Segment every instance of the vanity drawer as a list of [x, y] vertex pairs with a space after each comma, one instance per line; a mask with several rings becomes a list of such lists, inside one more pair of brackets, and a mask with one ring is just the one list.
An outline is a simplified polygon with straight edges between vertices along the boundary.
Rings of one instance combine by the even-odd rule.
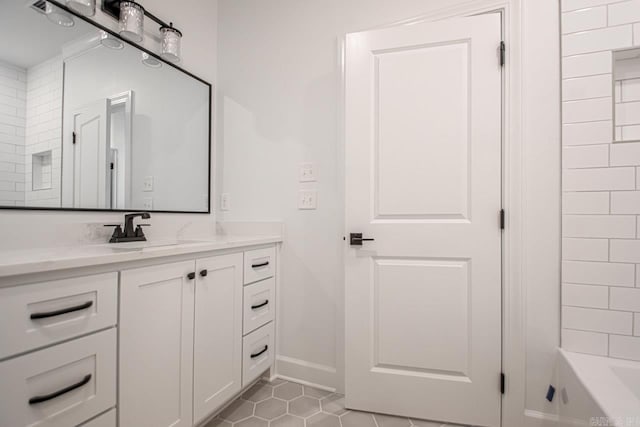
[[116, 427], [116, 409], [114, 408], [109, 411], [86, 423], [81, 425], [80, 427]]
[[244, 387], [255, 380], [266, 370], [273, 364], [275, 352], [275, 342], [273, 321], [248, 335], [243, 338], [243, 371], [242, 386]]
[[118, 279], [117, 272], [60, 280], [0, 289], [0, 312], [3, 316], [3, 320], [0, 324], [0, 359], [109, 327], [117, 324], [117, 287]]
[[248, 284], [271, 277], [275, 276], [275, 247], [271, 247], [269, 248], [253, 250], [244, 252], [244, 284]]
[[32, 426], [62, 427], [75, 426], [115, 406], [116, 400], [116, 330], [114, 328], [25, 355], [0, 363], [0, 392], [3, 397], [0, 401], [0, 425], [13, 427]]
[[247, 334], [274, 319], [275, 305], [275, 278], [270, 278], [244, 287], [244, 295], [243, 299], [244, 309], [243, 334]]

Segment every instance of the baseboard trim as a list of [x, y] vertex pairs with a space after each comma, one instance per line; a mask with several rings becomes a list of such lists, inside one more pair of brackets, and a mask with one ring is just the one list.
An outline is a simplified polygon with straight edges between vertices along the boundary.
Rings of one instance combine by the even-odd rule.
[[311, 386], [325, 390], [334, 392], [337, 388], [337, 372], [336, 368], [286, 356], [278, 355], [276, 358], [276, 372], [275, 376], [284, 380], [297, 382], [302, 384]]

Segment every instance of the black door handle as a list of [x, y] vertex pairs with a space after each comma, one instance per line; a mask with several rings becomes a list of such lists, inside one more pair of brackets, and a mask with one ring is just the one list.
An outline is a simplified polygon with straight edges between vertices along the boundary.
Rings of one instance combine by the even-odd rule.
[[206, 269], [202, 270], [201, 270], [199, 274], [200, 274], [201, 277], [206, 277], [208, 274], [208, 270]]
[[194, 280], [196, 276], [196, 273], [194, 272], [190, 272], [192, 273], [188, 273], [187, 278], [190, 280]]
[[88, 301], [79, 305], [70, 307], [48, 312], [32, 313], [30, 316], [31, 319], [41, 319], [46, 318], [53, 317], [69, 313], [86, 309], [93, 305], [93, 301]]
[[362, 246], [362, 242], [367, 241], [373, 241], [376, 239], [370, 238], [363, 238], [363, 237], [362, 233], [350, 233], [350, 245], [355, 246]]
[[269, 261], [267, 261], [262, 263], [256, 264], [252, 264], [252, 268], [256, 268], [268, 266], [269, 265]]
[[255, 305], [252, 305], [251, 308], [252, 310], [256, 310], [257, 309], [265, 306], [269, 304], [269, 300], [268, 299], [263, 302], [259, 304]]
[[29, 399], [28, 403], [31, 405], [41, 403], [53, 399], [85, 385], [91, 380], [92, 376], [91, 374], [87, 374], [81, 381], [52, 393], [47, 395], [35, 396]]
[[268, 345], [264, 345], [266, 346], [260, 351], [257, 353], [253, 354], [252, 353], [250, 357], [253, 359], [258, 357], [264, 353], [268, 350]]

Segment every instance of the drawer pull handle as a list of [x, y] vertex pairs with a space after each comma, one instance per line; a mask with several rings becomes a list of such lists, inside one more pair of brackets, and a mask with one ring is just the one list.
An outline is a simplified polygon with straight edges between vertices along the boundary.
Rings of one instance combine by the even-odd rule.
[[44, 402], [53, 399], [85, 385], [91, 380], [92, 376], [91, 374], [87, 374], [81, 381], [75, 384], [66, 387], [50, 394], [46, 395], [32, 397], [28, 400], [29, 405], [32, 405]]
[[269, 304], [269, 300], [268, 299], [263, 302], [259, 304], [255, 305], [252, 305], [251, 308], [252, 310], [256, 310], [257, 309], [265, 306]]
[[262, 263], [256, 264], [252, 264], [252, 268], [257, 268], [264, 267], [269, 265], [269, 261], [267, 261]]
[[79, 305], [66, 308], [49, 312], [33, 313], [30, 316], [31, 319], [41, 319], [46, 318], [53, 317], [69, 313], [86, 309], [93, 305], [93, 301], [88, 301]]
[[260, 351], [257, 353], [253, 354], [252, 353], [250, 357], [253, 359], [258, 357], [264, 353], [268, 350], [268, 345], [264, 345], [266, 346]]

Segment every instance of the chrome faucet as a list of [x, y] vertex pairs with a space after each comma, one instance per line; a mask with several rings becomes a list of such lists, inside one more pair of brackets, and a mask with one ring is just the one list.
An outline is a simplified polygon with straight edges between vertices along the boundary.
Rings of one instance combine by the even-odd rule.
[[146, 212], [139, 213], [125, 214], [124, 232], [123, 233], [121, 224], [108, 224], [104, 226], [115, 227], [114, 231], [108, 243], [115, 243], [139, 241], [145, 241], [147, 240], [142, 228], [144, 226], [150, 226], [150, 224], [138, 224], [134, 230], [134, 218], [139, 217], [143, 219], [148, 219], [152, 216]]

